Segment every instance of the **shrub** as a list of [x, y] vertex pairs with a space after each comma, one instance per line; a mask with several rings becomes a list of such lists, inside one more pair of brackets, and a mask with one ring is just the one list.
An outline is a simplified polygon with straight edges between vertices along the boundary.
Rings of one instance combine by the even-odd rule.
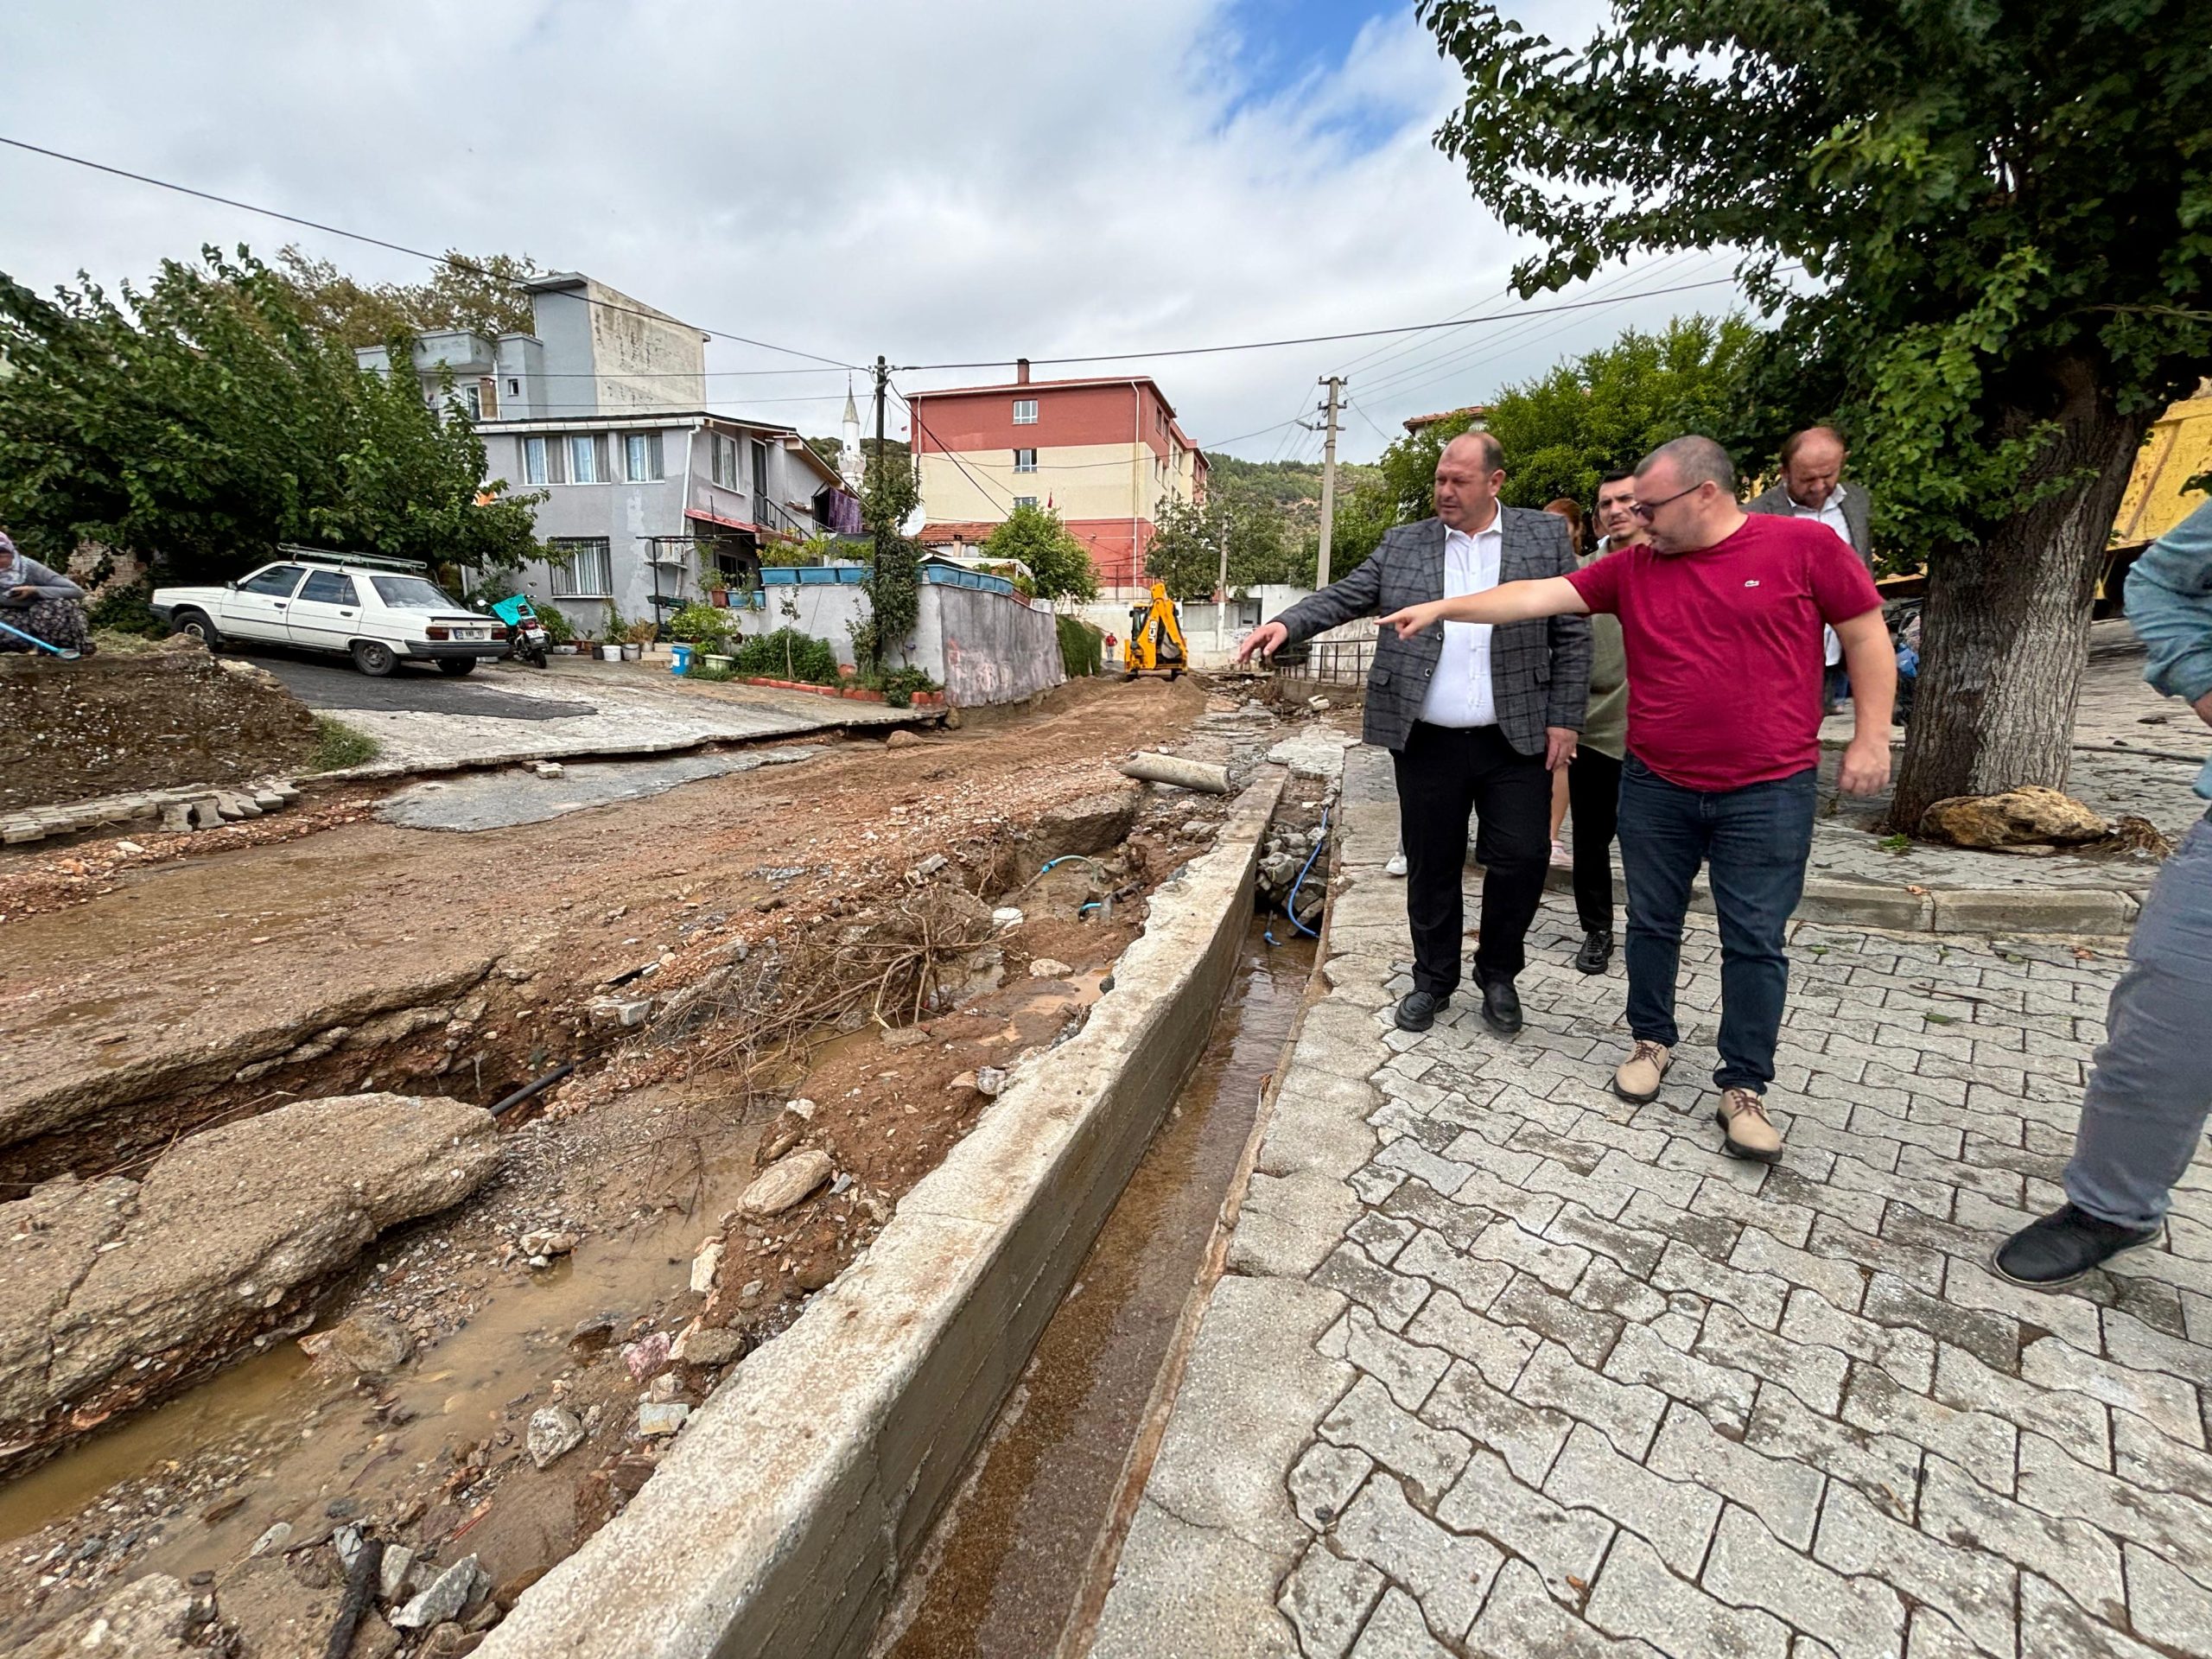
[[1103, 632], [1072, 615], [1060, 614], [1054, 619], [1064, 671], [1071, 677], [1096, 675], [1099, 671], [1103, 644]]
[[546, 631], [550, 643], [556, 645], [573, 644], [576, 637], [575, 629], [564, 614], [556, 606], [549, 602], [542, 606], [532, 606]]
[[910, 666], [886, 671], [872, 677], [868, 682], [869, 687], [882, 693], [888, 706], [901, 708], [910, 707], [915, 693], [939, 690], [938, 683], [922, 670]]
[[671, 639], [719, 651], [726, 644], [730, 632], [728, 618], [721, 609], [695, 601], [677, 610], [670, 619], [666, 631]]
[[149, 604], [150, 585], [142, 582], [111, 588], [92, 601], [87, 608], [89, 626], [93, 629], [156, 638], [164, 635], [168, 630], [153, 613]]
[[828, 642], [787, 626], [743, 643], [736, 651], [736, 671], [740, 676], [788, 679], [827, 685], [838, 684], [841, 676], [835, 650]]

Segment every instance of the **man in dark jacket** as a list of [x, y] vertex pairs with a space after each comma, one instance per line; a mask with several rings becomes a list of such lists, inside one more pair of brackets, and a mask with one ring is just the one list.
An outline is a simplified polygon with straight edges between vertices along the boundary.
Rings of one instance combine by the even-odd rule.
[[[1504, 1035], [1520, 1030], [1523, 1018], [1513, 982], [1524, 963], [1524, 938], [1540, 904], [1548, 858], [1550, 772], [1572, 760], [1585, 715], [1592, 642], [1586, 617], [1562, 615], [1504, 626], [1454, 626], [1408, 639], [1382, 632], [1365, 688], [1364, 740], [1393, 753], [1400, 801], [1415, 986], [1398, 1005], [1397, 1024], [1408, 1031], [1428, 1028], [1459, 983], [1464, 918], [1462, 885], [1471, 810], [1479, 817], [1477, 853], [1485, 870], [1475, 971], [1486, 1024]], [[1440, 456], [1435, 475], [1436, 517], [1389, 530], [1372, 556], [1341, 580], [1255, 631], [1240, 646], [1238, 661], [1304, 640], [1344, 622], [1425, 601], [1484, 591], [1506, 582], [1563, 575], [1577, 568], [1566, 521], [1546, 512], [1502, 506], [1497, 495], [1504, 476], [1499, 445], [1486, 433], [1454, 438]]]

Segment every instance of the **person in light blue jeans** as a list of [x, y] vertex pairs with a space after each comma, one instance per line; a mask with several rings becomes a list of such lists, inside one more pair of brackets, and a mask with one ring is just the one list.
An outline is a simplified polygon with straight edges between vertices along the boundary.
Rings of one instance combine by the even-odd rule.
[[[2128, 952], [2131, 963], [2109, 998], [2107, 1035], [2087, 1085], [2074, 1154], [2063, 1175], [2068, 1203], [2003, 1242], [1992, 1263], [2003, 1277], [2031, 1288], [2050, 1288], [2073, 1281], [2120, 1252], [2153, 1243], [2162, 1233], [2171, 1188], [2194, 1157], [2212, 1108], [2212, 1064], [2205, 1055], [2206, 1026], [2212, 1014], [2212, 810], [2185, 834], [2146, 897]], [[2160, 691], [2186, 701], [2212, 727], [2212, 501], [2206, 502], [2151, 548], [2132, 569], [2126, 588], [2126, 616], [2149, 651], [2145, 678]], [[2212, 760], [2194, 785], [2198, 795], [2212, 801]]]

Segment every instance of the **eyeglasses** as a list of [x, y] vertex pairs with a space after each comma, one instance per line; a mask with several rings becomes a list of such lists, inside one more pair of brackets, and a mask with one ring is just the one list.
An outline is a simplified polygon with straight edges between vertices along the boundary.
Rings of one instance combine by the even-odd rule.
[[1631, 505], [1630, 511], [1639, 519], [1646, 523], [1652, 521], [1658, 509], [1703, 487], [1703, 480], [1699, 484], [1655, 501], [1637, 501]]

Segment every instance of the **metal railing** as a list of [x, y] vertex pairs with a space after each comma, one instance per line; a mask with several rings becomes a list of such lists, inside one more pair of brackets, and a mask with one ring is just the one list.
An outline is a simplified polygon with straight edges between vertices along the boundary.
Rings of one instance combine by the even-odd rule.
[[1363, 685], [1373, 660], [1376, 643], [1371, 639], [1344, 641], [1316, 640], [1283, 648], [1270, 660], [1271, 671], [1275, 675], [1332, 684]]

